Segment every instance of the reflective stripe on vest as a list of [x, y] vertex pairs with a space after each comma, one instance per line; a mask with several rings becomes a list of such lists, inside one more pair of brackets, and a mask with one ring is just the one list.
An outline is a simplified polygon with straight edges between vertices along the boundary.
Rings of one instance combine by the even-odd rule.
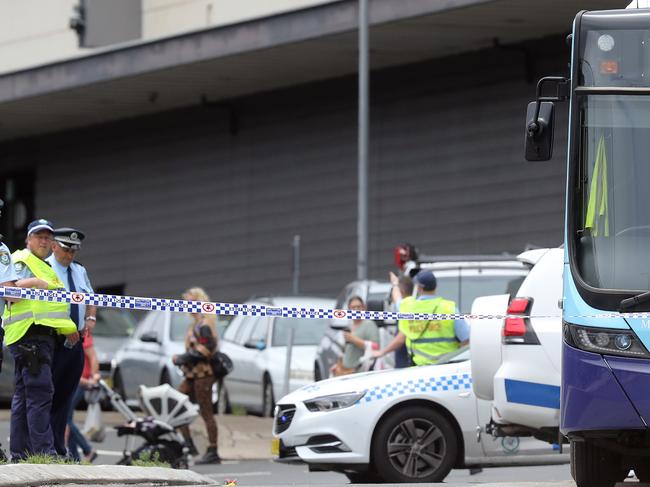
[[[430, 321], [400, 320], [398, 324], [399, 328], [406, 338], [405, 342], [406, 346], [413, 358], [413, 362], [417, 365], [422, 365], [434, 363], [442, 356], [459, 348], [459, 343], [455, 335], [454, 320], [434, 320]], [[405, 313], [454, 314], [456, 310], [456, 304], [452, 301], [441, 298], [423, 299], [417, 300], [409, 296], [400, 303], [400, 312]]]
[[[3, 325], [5, 329], [5, 343], [9, 345], [18, 341], [23, 337], [31, 325], [35, 323], [57, 329], [58, 334], [68, 335], [77, 331], [77, 327], [69, 316], [69, 305], [64, 303], [23, 299], [15, 302], [11, 306], [7, 306], [3, 315]], [[26, 249], [14, 252], [12, 256], [14, 263], [20, 262], [27, 266], [34, 276], [47, 282], [49, 289], [61, 289], [65, 288], [53, 269], [45, 262]]]
[[[5, 327], [21, 320], [29, 319], [31, 320], [33, 315], [34, 314], [30, 311], [18, 314], [11, 313], [9, 317], [3, 317], [3, 323]], [[15, 305], [10, 306], [13, 308]]]

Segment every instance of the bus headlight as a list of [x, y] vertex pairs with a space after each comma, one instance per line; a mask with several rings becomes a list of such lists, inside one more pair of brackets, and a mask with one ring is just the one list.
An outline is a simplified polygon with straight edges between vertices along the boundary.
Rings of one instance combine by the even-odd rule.
[[630, 330], [594, 328], [574, 325], [565, 324], [564, 336], [566, 342], [570, 345], [576, 348], [587, 351], [601, 354], [622, 356], [644, 358], [650, 358], [650, 354], [635, 334]]

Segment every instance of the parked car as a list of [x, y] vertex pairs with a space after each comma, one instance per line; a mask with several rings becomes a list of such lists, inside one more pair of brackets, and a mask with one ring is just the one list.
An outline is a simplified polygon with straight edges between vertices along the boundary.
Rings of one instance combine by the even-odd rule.
[[[472, 365], [474, 380], [473, 388], [478, 397], [493, 402], [491, 420], [483, 427], [496, 436], [511, 435], [532, 435], [550, 442], [558, 442], [559, 428], [561, 368], [562, 324], [560, 305], [562, 294], [562, 279], [564, 252], [563, 248], [541, 249], [523, 254], [519, 257], [535, 264], [515, 295], [487, 296], [476, 300], [472, 309], [472, 314], [494, 315], [514, 315], [506, 319], [473, 320], [470, 343], [479, 342], [484, 345], [473, 353]], [[532, 318], [519, 318], [515, 315], [532, 316]]]
[[[438, 281], [436, 294], [456, 302], [461, 313], [469, 313], [474, 299], [479, 296], [497, 293], [514, 293], [528, 273], [531, 265], [524, 260], [519, 260], [510, 254], [497, 255], [421, 256], [417, 262], [409, 262], [405, 271], [413, 275], [420, 269], [431, 269], [435, 274]], [[366, 300], [369, 309], [379, 311], [393, 310], [390, 294], [390, 284], [386, 281], [354, 281], [345, 286], [337, 298], [336, 308], [344, 308], [351, 296], [358, 295]], [[330, 368], [342, 354], [344, 343], [341, 330], [349, 326], [348, 320], [335, 320], [330, 321], [330, 326], [320, 343], [314, 367], [314, 375], [316, 380], [329, 377]], [[380, 348], [391, 342], [397, 331], [397, 323], [377, 321], [380, 328]], [[382, 367], [388, 368], [394, 365], [392, 353], [382, 361]]]
[[392, 483], [441, 482], [452, 468], [516, 465], [539, 465], [565, 463], [569, 461], [569, 454], [560, 454], [549, 444], [530, 438], [504, 438], [497, 441], [491, 436], [480, 434], [479, 426], [490, 417], [491, 402], [477, 399], [473, 392], [469, 348], [465, 347], [445, 357], [441, 364], [355, 374], [317, 382], [289, 394], [278, 401], [273, 425], [274, 441], [272, 446], [280, 461], [307, 463], [310, 470], [334, 470], [346, 474], [352, 482], [388, 482]]
[[[116, 352], [130, 337], [135, 327], [136, 323], [134, 316], [127, 310], [114, 308], [97, 308], [97, 320], [93, 335], [94, 345], [99, 363], [99, 368], [102, 379], [111, 381], [111, 362]], [[13, 394], [14, 361], [12, 356], [5, 345], [3, 351], [4, 359], [0, 376], [0, 401], [5, 402], [11, 401]]]
[[[294, 330], [288, 386], [289, 391], [297, 389], [313, 381], [313, 366], [317, 345], [329, 322], [323, 319], [275, 317], [235, 316], [225, 332], [221, 344], [221, 351], [227, 354], [233, 362], [234, 370], [224, 379], [219, 391], [219, 411], [223, 413], [235, 405], [245, 407], [247, 411], [261, 414], [268, 417], [272, 416], [276, 398], [285, 394], [285, 368], [288, 342], [290, 330]], [[286, 297], [260, 298], [247, 301], [248, 306], [253, 304], [279, 307], [292, 307], [330, 309], [334, 307], [335, 301], [331, 299], [302, 296]]]

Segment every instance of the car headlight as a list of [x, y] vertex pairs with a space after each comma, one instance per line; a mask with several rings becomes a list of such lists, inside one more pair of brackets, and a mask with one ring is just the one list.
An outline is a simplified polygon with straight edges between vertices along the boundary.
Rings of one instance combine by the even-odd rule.
[[602, 354], [631, 357], [650, 358], [650, 354], [646, 349], [632, 330], [608, 329], [569, 325], [564, 323], [564, 337], [566, 342], [570, 345], [576, 348], [587, 351]]
[[324, 396], [309, 400], [304, 401], [305, 406], [312, 412], [327, 411], [346, 408], [353, 405], [357, 402], [365, 395], [366, 391], [357, 392], [337, 394]]

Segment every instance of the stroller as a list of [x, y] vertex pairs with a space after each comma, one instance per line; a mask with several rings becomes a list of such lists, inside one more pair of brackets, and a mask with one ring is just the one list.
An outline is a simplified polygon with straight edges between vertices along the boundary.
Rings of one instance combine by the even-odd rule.
[[[197, 405], [190, 402], [189, 397], [174, 389], [168, 384], [152, 387], [140, 386], [138, 396], [142, 410], [147, 416], [143, 418], [136, 416], [119, 394], [109, 387], [104, 381], [100, 380], [99, 385], [109, 399], [114, 408], [127, 420], [127, 424], [115, 427], [118, 436], [126, 436], [124, 454], [118, 465], [130, 465], [133, 460], [146, 458], [169, 463], [173, 468], [184, 469], [188, 468], [190, 459], [189, 450], [184, 444], [184, 438], [174, 429], [180, 426], [188, 425], [199, 415], [199, 409]], [[133, 450], [135, 437], [139, 437], [145, 440], [144, 444]]]

